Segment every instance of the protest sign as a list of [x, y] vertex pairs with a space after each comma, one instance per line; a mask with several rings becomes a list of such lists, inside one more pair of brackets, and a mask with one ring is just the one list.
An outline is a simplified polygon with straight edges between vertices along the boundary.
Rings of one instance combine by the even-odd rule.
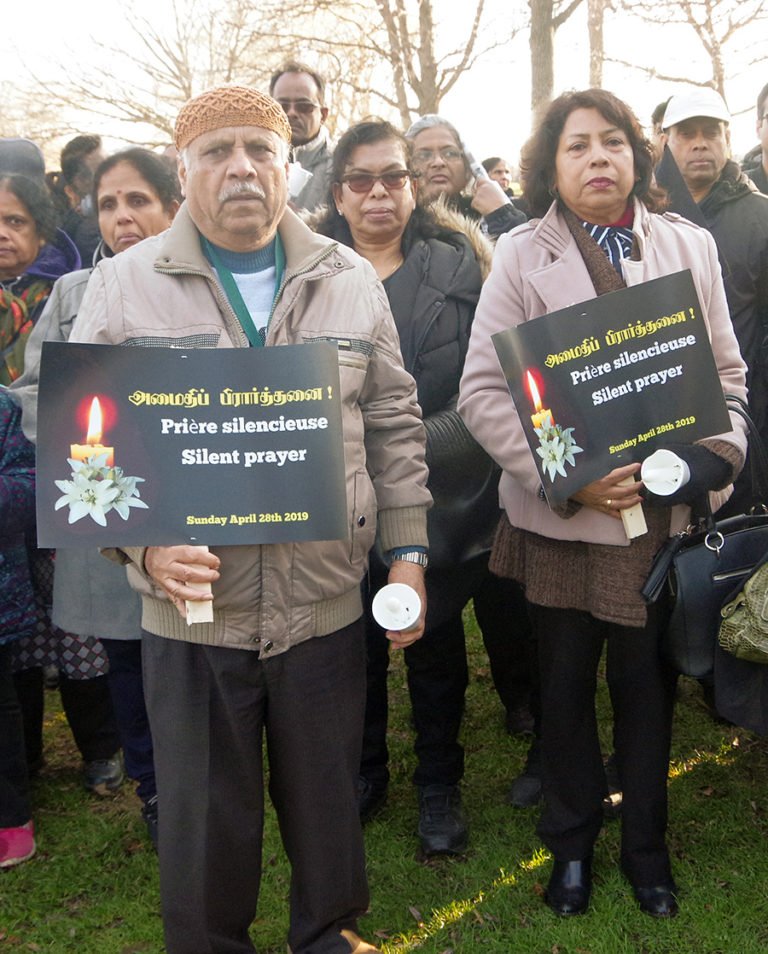
[[38, 540], [41, 546], [100, 545], [244, 544], [336, 539], [348, 534], [337, 348], [326, 342], [264, 349], [213, 349], [145, 348], [47, 342], [43, 347], [40, 382], [37, 475]]
[[580, 488], [623, 464], [644, 459], [655, 449], [671, 442], [685, 443], [730, 430], [731, 426], [695, 287], [689, 269], [592, 299], [495, 334], [493, 341], [549, 501], [561, 503]]

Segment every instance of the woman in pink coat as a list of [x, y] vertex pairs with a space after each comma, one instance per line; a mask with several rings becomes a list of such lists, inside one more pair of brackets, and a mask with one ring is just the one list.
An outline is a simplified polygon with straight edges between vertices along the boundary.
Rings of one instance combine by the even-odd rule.
[[[505, 513], [497, 533], [491, 567], [524, 585], [538, 643], [541, 678], [541, 737], [544, 808], [537, 831], [555, 858], [545, 902], [561, 916], [584, 913], [590, 898], [592, 849], [601, 827], [606, 786], [595, 715], [596, 675], [603, 645], [607, 643], [607, 677], [613, 706], [616, 761], [623, 792], [621, 866], [643, 911], [656, 917], [671, 917], [679, 910], [665, 837], [667, 822], [667, 779], [675, 677], [658, 656], [663, 607], [645, 608], [640, 593], [654, 554], [668, 535], [687, 523], [691, 504], [708, 492], [726, 489], [742, 466], [746, 446], [742, 428], [675, 449], [689, 464], [691, 480], [672, 497], [650, 498], [639, 481], [623, 483], [641, 469], [638, 462], [618, 467], [579, 490], [564, 504], [550, 507], [490, 336], [583, 300], [690, 268], [724, 392], [745, 396], [744, 367], [730, 322], [714, 243], [708, 234], [680, 217], [661, 213], [662, 202], [652, 183], [652, 155], [635, 117], [625, 104], [602, 89], [564, 94], [552, 103], [526, 150], [524, 165], [525, 196], [535, 218], [499, 240], [491, 273], [481, 292], [461, 385], [459, 410], [473, 436], [503, 468], [499, 494]], [[649, 532], [630, 541], [624, 531], [620, 512], [641, 503]]]

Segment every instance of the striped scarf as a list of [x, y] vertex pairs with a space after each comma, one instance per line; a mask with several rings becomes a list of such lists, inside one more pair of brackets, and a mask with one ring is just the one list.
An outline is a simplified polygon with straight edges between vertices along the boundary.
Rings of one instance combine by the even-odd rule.
[[617, 272], [621, 277], [621, 259], [630, 256], [633, 242], [633, 233], [631, 228], [620, 226], [614, 226], [596, 225], [582, 220], [581, 225], [602, 249]]

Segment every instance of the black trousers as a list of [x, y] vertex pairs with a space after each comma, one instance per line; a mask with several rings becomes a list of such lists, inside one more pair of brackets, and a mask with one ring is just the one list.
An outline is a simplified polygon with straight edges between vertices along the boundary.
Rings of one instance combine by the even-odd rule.
[[14, 687], [10, 644], [2, 644], [0, 648], [0, 828], [20, 827], [31, 819], [31, 810], [28, 795], [28, 776], [24, 745], [24, 735], [21, 711]]
[[598, 665], [605, 640], [607, 644], [606, 673], [614, 715], [614, 745], [623, 792], [621, 865], [634, 886], [653, 886], [671, 878], [665, 835], [667, 824], [667, 779], [676, 675], [665, 665], [658, 652], [659, 625], [653, 617], [644, 628], [630, 628], [602, 622], [587, 613], [531, 606], [531, 615], [538, 640], [541, 689], [541, 737], [544, 807], [537, 832], [558, 860], [577, 860], [589, 855], [603, 821], [602, 800], [607, 791], [594, 708]]
[[199, 645], [143, 633], [145, 694], [152, 727], [160, 814], [159, 855], [162, 908], [167, 954], [253, 954], [248, 929], [255, 916], [260, 881], [264, 800], [262, 737], [266, 735], [270, 779], [269, 788], [291, 869], [289, 944], [293, 954], [349, 954], [349, 945], [339, 931], [356, 928], [356, 918], [366, 911], [369, 899], [356, 789], [365, 691], [365, 648], [361, 621], [332, 635], [312, 638], [271, 659], [260, 661], [256, 652]]
[[[424, 637], [404, 650], [408, 685], [416, 737], [414, 746], [417, 759], [414, 784], [457, 784], [464, 774], [464, 753], [459, 738], [468, 673], [462, 610], [471, 598], [489, 658], [494, 685], [506, 709], [529, 703], [531, 684], [530, 642], [531, 630], [521, 588], [515, 582], [494, 576], [487, 568], [487, 556], [482, 556], [465, 566], [427, 573], [428, 616]], [[360, 773], [375, 785], [386, 785], [389, 777], [387, 740], [388, 706], [387, 679], [390, 646], [382, 630], [373, 620], [369, 610], [366, 615], [367, 671], [366, 715]], [[371, 575], [370, 598], [387, 582], [383, 575]]]
[[[88, 679], [70, 679], [63, 673], [59, 674], [59, 687], [63, 708], [75, 742], [85, 762], [108, 759], [114, 756], [120, 748], [120, 740], [113, 710], [107, 677], [99, 676]], [[42, 667], [20, 671], [14, 674], [14, 682], [23, 716], [26, 754], [29, 765], [39, 764], [43, 754], [44, 687]]]

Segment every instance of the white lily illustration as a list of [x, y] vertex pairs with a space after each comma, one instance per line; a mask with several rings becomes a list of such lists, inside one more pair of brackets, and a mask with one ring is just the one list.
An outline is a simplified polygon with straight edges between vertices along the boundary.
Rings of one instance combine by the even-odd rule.
[[148, 505], [141, 499], [137, 484], [145, 481], [142, 477], [126, 476], [121, 468], [107, 465], [107, 455], [103, 454], [82, 460], [68, 459], [73, 472], [70, 480], [55, 481], [56, 486], [64, 493], [55, 503], [56, 510], [69, 505], [68, 523], [73, 523], [88, 515], [101, 526], [107, 526], [106, 516], [110, 510], [115, 510], [123, 520], [127, 520], [132, 507], [148, 509]]
[[575, 467], [575, 455], [584, 451], [575, 442], [573, 435], [574, 427], [564, 428], [548, 421], [541, 427], [535, 428], [535, 432], [539, 439], [540, 446], [535, 451], [542, 458], [541, 467], [543, 473], [548, 474], [550, 480], [554, 481], [556, 474], [566, 477], [565, 463]]

